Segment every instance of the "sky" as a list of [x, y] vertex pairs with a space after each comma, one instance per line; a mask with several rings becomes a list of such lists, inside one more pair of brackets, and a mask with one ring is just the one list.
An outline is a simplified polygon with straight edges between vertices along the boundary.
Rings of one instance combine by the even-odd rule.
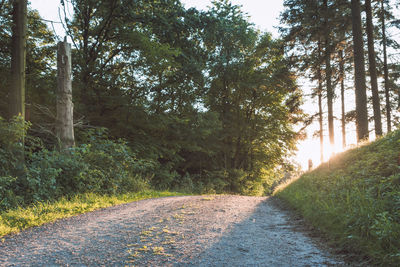
[[[242, 10], [249, 15], [249, 19], [260, 31], [268, 31], [275, 37], [279, 36], [277, 28], [280, 24], [279, 20], [279, 16], [283, 9], [283, 0], [232, 0], [233, 4], [242, 6]], [[308, 129], [308, 138], [300, 142], [298, 146], [299, 150], [296, 154], [295, 159], [306, 170], [309, 160], [311, 158], [315, 166], [319, 164], [319, 139], [312, 137], [315, 130], [319, 127], [315, 124]], [[44, 19], [54, 21], [60, 21], [59, 14], [60, 0], [30, 0], [31, 7], [38, 10], [40, 14]], [[211, 5], [211, 0], [180, 0], [188, 8], [193, 7], [205, 10]], [[307, 113], [312, 114], [316, 112], [316, 101], [305, 98], [306, 100], [303, 107]], [[299, 83], [306, 95], [310, 93], [313, 85], [302, 79]], [[64, 32], [61, 24], [57, 23], [49, 24], [50, 27], [54, 28], [61, 39]], [[340, 126], [336, 121], [335, 129], [336, 143], [341, 145]], [[355, 134], [350, 132], [348, 143], [355, 143]], [[330, 149], [327, 143], [325, 144], [326, 158], [330, 153]], [[335, 101], [335, 110], [340, 110], [340, 101]], [[339, 147], [336, 152], [340, 151]]]

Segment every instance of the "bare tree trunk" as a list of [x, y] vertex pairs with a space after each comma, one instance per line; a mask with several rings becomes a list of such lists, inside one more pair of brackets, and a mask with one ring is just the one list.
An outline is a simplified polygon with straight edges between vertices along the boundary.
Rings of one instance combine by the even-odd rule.
[[391, 132], [391, 108], [390, 103], [389, 82], [388, 74], [387, 53], [387, 39], [386, 34], [385, 17], [385, 13], [384, 0], [381, 0], [381, 11], [382, 15], [381, 19], [382, 23], [382, 35], [383, 43], [384, 63], [384, 67], [383, 65], [384, 73], [384, 82], [385, 92], [386, 112], [387, 128], [387, 132]]
[[324, 148], [323, 123], [323, 119], [322, 100], [322, 82], [321, 80], [319, 84], [318, 97], [319, 116], [319, 122], [320, 130], [319, 128], [320, 146], [320, 156], [321, 164], [324, 160]]
[[326, 75], [327, 98], [328, 112], [328, 123], [329, 139], [331, 148], [333, 149], [335, 144], [334, 135], [334, 125], [333, 108], [333, 104], [334, 92], [332, 84], [332, 79], [331, 56], [331, 42], [329, 25], [328, 18], [328, 5], [327, 0], [324, 0], [325, 14], [325, 27], [324, 25], [325, 31], [325, 53]]
[[72, 89], [71, 72], [71, 46], [65, 39], [64, 42], [58, 42], [57, 65], [58, 69], [57, 73], [58, 77], [57, 96], [57, 111], [56, 132], [60, 142], [60, 147], [63, 149], [73, 147], [75, 143], [74, 140], [73, 117]]
[[320, 142], [320, 159], [322, 164], [324, 160], [324, 150], [323, 123], [323, 118], [322, 101], [322, 97], [323, 83], [322, 79], [321, 60], [321, 44], [319, 40], [318, 45], [318, 50], [319, 54], [318, 59], [319, 60], [318, 65], [318, 93], [317, 91], [318, 97], [319, 117], [319, 124], [320, 128], [319, 132]]
[[13, 0], [13, 15], [12, 38], [11, 64], [12, 80], [9, 95], [9, 118], [20, 115], [25, 119], [25, 105], [26, 61], [27, 17], [27, 0]]
[[356, 112], [356, 120], [357, 134], [358, 142], [369, 138], [368, 125], [367, 96], [366, 98], [365, 66], [364, 53], [363, 45], [362, 32], [361, 22], [360, 1], [358, 0], [351, 0], [352, 24], [353, 32], [354, 54], [355, 83]]
[[371, 81], [371, 85], [373, 105], [374, 116], [375, 132], [376, 136], [382, 136], [382, 131], [381, 112], [380, 101], [378, 89], [377, 75], [376, 64], [374, 44], [373, 28], [372, 15], [371, 4], [371, 0], [365, 0], [366, 14], [367, 20], [366, 18], [367, 26], [368, 48], [369, 66], [369, 70]]
[[341, 116], [342, 136], [342, 146], [344, 150], [346, 146], [346, 130], [345, 111], [345, 89], [344, 80], [345, 76], [344, 67], [344, 61], [343, 50], [339, 50], [339, 70], [341, 89]]

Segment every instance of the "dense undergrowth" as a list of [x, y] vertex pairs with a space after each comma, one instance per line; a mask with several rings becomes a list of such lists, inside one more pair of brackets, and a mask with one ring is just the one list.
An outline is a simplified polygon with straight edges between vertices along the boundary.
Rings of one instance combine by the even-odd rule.
[[[137, 159], [125, 142], [121, 140], [111, 140], [105, 135], [103, 130], [97, 131], [88, 131], [83, 139], [89, 141], [67, 150], [60, 150], [55, 147], [50, 150], [40, 139], [26, 134], [29, 125], [18, 118], [9, 122], [0, 119], [0, 211], [28, 205], [39, 202], [56, 200], [62, 197], [69, 197], [79, 194], [92, 193], [104, 195], [112, 195], [143, 191], [150, 188], [149, 181], [153, 172], [157, 168], [152, 162]], [[26, 145], [21, 144], [23, 139]]]
[[339, 154], [326, 163], [314, 170], [305, 174], [287, 186], [278, 190], [275, 195], [286, 201], [303, 215], [315, 227], [326, 233], [328, 237], [336, 246], [340, 246], [344, 250], [358, 255], [371, 264], [386, 266], [398, 266], [400, 259], [400, 169], [399, 165], [400, 147], [400, 131], [396, 131], [372, 143]]

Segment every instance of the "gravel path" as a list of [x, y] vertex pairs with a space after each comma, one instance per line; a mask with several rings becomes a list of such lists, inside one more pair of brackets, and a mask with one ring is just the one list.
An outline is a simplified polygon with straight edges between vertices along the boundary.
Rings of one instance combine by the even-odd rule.
[[62, 220], [6, 237], [4, 242], [0, 242], [0, 266], [210, 266], [336, 266], [345, 264], [318, 247], [304, 232], [297, 230], [302, 227], [298, 222], [291, 220], [291, 216], [277, 207], [272, 199], [260, 197], [228, 196], [189, 196], [187, 197], [173, 197], [145, 200], [106, 209]]

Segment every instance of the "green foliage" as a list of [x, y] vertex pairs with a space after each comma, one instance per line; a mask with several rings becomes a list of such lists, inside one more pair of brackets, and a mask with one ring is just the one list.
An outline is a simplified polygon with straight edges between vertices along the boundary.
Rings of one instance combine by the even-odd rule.
[[20, 163], [20, 160], [24, 150], [23, 141], [30, 123], [25, 123], [22, 117], [17, 117], [13, 118], [10, 122], [6, 122], [3, 118], [0, 117], [0, 175], [8, 176], [9, 175], [14, 176], [22, 167]]
[[16, 177], [6, 176], [0, 176], [0, 210], [5, 210], [16, 206], [22, 203], [22, 197], [18, 197], [15, 193], [16, 183], [17, 178]]
[[339, 154], [330, 161], [311, 172], [304, 175], [277, 194], [281, 198], [287, 201], [309, 220], [314, 226], [320, 229], [328, 235], [334, 243], [339, 245], [346, 249], [366, 257], [371, 263], [386, 266], [396, 266], [400, 260], [399, 250], [400, 246], [400, 169], [398, 165], [400, 146], [400, 131], [396, 131], [370, 144]]
[[[74, 11], [73, 19], [65, 21], [75, 45], [74, 88], [76, 108], [94, 125], [107, 127], [113, 136], [126, 139], [139, 158], [149, 160], [154, 163], [151, 184], [159, 189], [200, 186], [198, 191], [211, 190], [261, 194], [267, 177], [260, 179], [258, 175], [262, 168], [272, 170], [281, 163], [286, 153], [294, 148], [295, 133], [291, 125], [298, 119], [300, 95], [284, 56], [281, 41], [272, 40], [270, 34], [261, 34], [251, 25], [238, 6], [234, 6], [227, 1], [215, 1], [212, 8], [205, 13], [193, 9], [185, 10], [179, 1], [89, 1], [75, 0], [71, 2]], [[216, 177], [209, 177], [212, 172]]]
[[[82, 128], [75, 127], [77, 147], [63, 151], [53, 150], [58, 145], [54, 132], [56, 89], [55, 52], [56, 38], [36, 11], [30, 10], [28, 15], [27, 88], [27, 118], [32, 124], [27, 134], [17, 129], [8, 137], [5, 133], [0, 137], [7, 141], [0, 152], [1, 170], [1, 189], [7, 197], [0, 208], [9, 208], [17, 204], [26, 205], [40, 201], [48, 201], [80, 193], [116, 194], [141, 190], [150, 186], [157, 189], [179, 189], [187, 192], [212, 193], [226, 192], [259, 195], [267, 192], [275, 179], [274, 170], [282, 163], [286, 153], [294, 148], [295, 133], [291, 126], [298, 120], [300, 95], [284, 56], [282, 43], [255, 29], [241, 10], [227, 1], [216, 1], [209, 11], [186, 10], [180, 1], [170, 0], [163, 1], [71, 0], [68, 5], [60, 4], [73, 16], [64, 20], [68, 34], [72, 41], [73, 95], [75, 120]], [[0, 45], [0, 65], [0, 101], [6, 99], [9, 77], [10, 58], [7, 51], [10, 45], [10, 17], [5, 10], [0, 10]], [[25, 166], [13, 151], [22, 151], [23, 143], [11, 141], [12, 136], [19, 140], [17, 133], [25, 137]], [[0, 122], [0, 131], [19, 126]], [[0, 108], [0, 114], [6, 115], [5, 103]], [[102, 127], [109, 130], [81, 130]]]
[[[35, 106], [40, 105], [53, 106], [55, 103], [56, 73], [55, 67], [56, 41], [55, 37], [52, 32], [41, 19], [38, 12], [29, 8], [28, 13], [28, 31], [26, 61], [27, 66], [26, 71], [26, 116], [28, 121], [35, 122], [42, 122], [43, 118], [35, 112]], [[8, 92], [11, 81], [10, 69], [11, 55], [11, 2], [5, 1], [0, 8], [0, 78], [0, 116], [7, 117], [8, 113], [7, 106]]]
[[10, 122], [6, 122], [3, 118], [0, 117], [0, 197], [0, 210], [10, 208], [22, 203], [24, 197], [18, 196], [17, 192], [21, 186], [17, 182], [17, 176], [23, 171], [24, 167], [21, 163], [21, 156], [22, 158], [24, 149], [23, 144], [24, 137], [29, 126], [29, 124], [23, 121], [22, 117], [15, 117]]
[[89, 133], [88, 144], [82, 145], [69, 151], [74, 158], [80, 158], [87, 166], [77, 177], [76, 184], [77, 188], [71, 188], [66, 191], [81, 192], [88, 189], [92, 192], [115, 194], [129, 191], [131, 192], [146, 189], [145, 181], [150, 179], [152, 174], [150, 170], [154, 167], [154, 162], [143, 160], [138, 160], [125, 141], [121, 140], [114, 141], [109, 139], [105, 131], [101, 130], [94, 133]]
[[28, 176], [29, 187], [31, 191], [41, 194], [37, 197], [34, 197], [34, 200], [46, 197], [53, 198], [69, 194], [91, 192], [103, 194], [112, 194], [139, 191], [146, 188], [146, 181], [151, 177], [145, 177], [151, 173], [149, 171], [153, 164], [142, 160], [136, 160], [133, 153], [124, 141], [111, 141], [103, 135], [92, 134], [90, 137], [90, 143], [81, 145], [66, 151], [53, 151], [43, 150], [37, 153], [32, 157], [32, 161], [28, 168]]
[[207, 108], [218, 114], [222, 129], [216, 134], [219, 138], [215, 159], [216, 170], [222, 170], [229, 175], [222, 177], [229, 185], [226, 190], [232, 192], [247, 194], [262, 194], [267, 177], [260, 175], [263, 169], [273, 170], [280, 164], [287, 153], [294, 148], [294, 142], [296, 135], [292, 128], [292, 124], [296, 121], [301, 113], [299, 109], [300, 94], [283, 53], [283, 44], [278, 40], [273, 40], [268, 33], [260, 34], [248, 21], [238, 6], [233, 5], [228, 1], [215, 1], [213, 6], [207, 13], [209, 21], [204, 39], [209, 57], [209, 84], [204, 102]]
[[[86, 138], [89, 143], [63, 151], [54, 150], [50, 151], [45, 148], [41, 147], [39, 143], [32, 142], [36, 151], [30, 151], [31, 147], [27, 146], [25, 156], [25, 165], [21, 163], [21, 155], [23, 155], [23, 146], [22, 141], [28, 129], [28, 125], [19, 118], [6, 122], [0, 118], [0, 191], [1, 195], [0, 210], [12, 208], [19, 204], [24, 205], [41, 201], [51, 201], [64, 196], [88, 192], [102, 194], [119, 194], [144, 190], [148, 188], [148, 184], [153, 174], [154, 162], [147, 160], [138, 160], [125, 141], [120, 140], [114, 141], [108, 138], [107, 134], [104, 130], [90, 131], [86, 134]], [[28, 136], [25, 140], [32, 138]]]

